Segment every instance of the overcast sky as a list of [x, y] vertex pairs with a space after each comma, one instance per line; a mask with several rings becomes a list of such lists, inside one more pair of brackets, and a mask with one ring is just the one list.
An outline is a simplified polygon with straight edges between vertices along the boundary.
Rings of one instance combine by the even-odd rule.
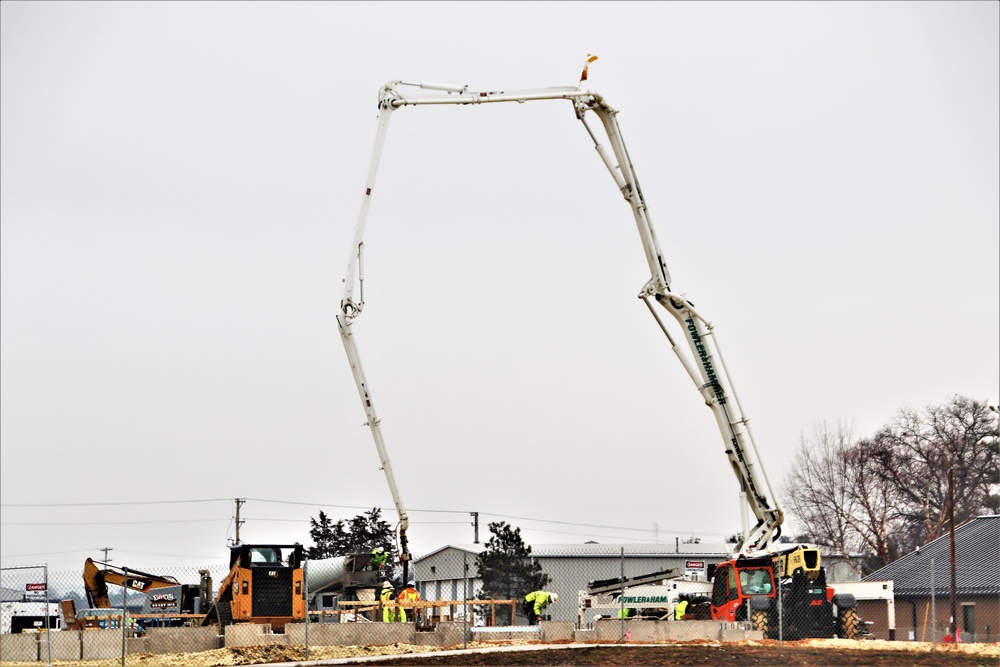
[[[959, 393], [996, 403], [1000, 385], [999, 6], [996, 2], [786, 3], [157, 3], [0, 3], [2, 39], [0, 311], [2, 564], [72, 568], [109, 546], [116, 563], [136, 568], [226, 561], [234, 497], [246, 498], [244, 542], [307, 542], [307, 519], [322, 509], [339, 519], [378, 505], [395, 514], [334, 319], [376, 129], [378, 89], [389, 80], [446, 82], [486, 90], [575, 85], [587, 53], [598, 54], [586, 84], [614, 105], [677, 290], [713, 321], [777, 494], [801, 437], [825, 421], [867, 436], [905, 407], [920, 408]], [[419, 554], [473, 537], [470, 513], [515, 524], [529, 543], [648, 542], [692, 535], [718, 542], [739, 528], [737, 489], [714, 420], [637, 294], [649, 276], [633, 219], [567, 101], [518, 105], [406, 108], [393, 114], [366, 232], [365, 311], [354, 326]]]

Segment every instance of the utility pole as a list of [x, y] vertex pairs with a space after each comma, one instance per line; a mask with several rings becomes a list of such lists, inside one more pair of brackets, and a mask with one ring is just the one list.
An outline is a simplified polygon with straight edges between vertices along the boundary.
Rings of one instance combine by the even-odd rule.
[[104, 553], [104, 562], [110, 562], [111, 560], [109, 556], [108, 553], [114, 549], [109, 547], [105, 547], [98, 549], [103, 551]]
[[949, 468], [948, 486], [949, 492], [950, 551], [950, 611], [951, 615], [950, 632], [953, 641], [957, 643], [958, 637], [956, 634], [957, 620], [956, 615], [956, 557], [955, 534], [954, 503], [954, 466]]
[[472, 512], [469, 514], [473, 517], [474, 537], [474, 543], [477, 544], [479, 543], [479, 512]]
[[235, 512], [235, 545], [241, 544], [240, 533], [240, 527], [245, 522], [240, 519], [240, 510], [245, 501], [243, 498], [235, 498], [235, 503], [236, 507]]

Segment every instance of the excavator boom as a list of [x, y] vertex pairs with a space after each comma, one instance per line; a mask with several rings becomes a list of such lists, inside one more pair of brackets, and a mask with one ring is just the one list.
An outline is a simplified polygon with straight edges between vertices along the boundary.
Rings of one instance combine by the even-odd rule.
[[181, 585], [174, 577], [162, 576], [115, 566], [88, 558], [85, 563], [83, 576], [85, 588], [89, 604], [93, 608], [111, 608], [107, 585], [111, 584], [139, 592], [146, 593], [156, 589]]

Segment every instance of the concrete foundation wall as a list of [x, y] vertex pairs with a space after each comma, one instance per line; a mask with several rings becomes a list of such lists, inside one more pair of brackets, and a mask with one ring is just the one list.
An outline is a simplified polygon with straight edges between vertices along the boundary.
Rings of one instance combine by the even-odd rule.
[[222, 639], [218, 634], [218, 626], [209, 626], [205, 627], [149, 628], [146, 634], [147, 648], [146, 652], [155, 654], [199, 652], [221, 648], [223, 644]]
[[[338, 623], [336, 624], [312, 624], [309, 628], [309, 643], [314, 646], [383, 645], [398, 643], [414, 644], [416, 632], [415, 623]], [[290, 624], [285, 627], [288, 644], [302, 645], [305, 643], [305, 624]]]
[[424, 633], [416, 633], [416, 638], [418, 643], [427, 644], [431, 644], [431, 640], [426, 638], [434, 638], [434, 645], [445, 648], [461, 647], [464, 642], [464, 635], [466, 627], [463, 622], [445, 621], [441, 621], [435, 627], [434, 632]]
[[538, 641], [542, 639], [543, 635], [539, 626], [495, 626], [491, 627], [473, 627], [470, 632], [472, 640], [488, 642], [493, 641], [504, 641], [519, 640]]
[[258, 646], [274, 644], [289, 644], [285, 634], [273, 634], [270, 624], [239, 623], [225, 627], [225, 634], [224, 647]]
[[122, 629], [89, 629], [81, 632], [82, 644], [82, 660], [120, 659], [122, 651]]
[[[72, 661], [81, 659], [82, 655], [82, 631], [62, 631], [51, 633], [51, 648], [53, 661], [58, 660]], [[42, 660], [47, 660], [47, 650], [44, 646], [40, 655]]]
[[[633, 642], [684, 641], [700, 639], [707, 639], [732, 642], [750, 640], [759, 640], [763, 638], [761, 631], [740, 629], [718, 621], [669, 621], [627, 620], [624, 625], [626, 631], [630, 633]], [[594, 626], [597, 641], [618, 641], [622, 633], [622, 622], [617, 619], [600, 619]]]
[[541, 631], [541, 641], [550, 642], [573, 640], [574, 624], [572, 621], [546, 621], [539, 623]]
[[144, 637], [130, 637], [126, 639], [126, 655], [143, 654], [150, 653], [148, 646], [148, 640]]
[[39, 633], [19, 633], [17, 634], [0, 634], [0, 661], [14, 661], [33, 662], [38, 660]]

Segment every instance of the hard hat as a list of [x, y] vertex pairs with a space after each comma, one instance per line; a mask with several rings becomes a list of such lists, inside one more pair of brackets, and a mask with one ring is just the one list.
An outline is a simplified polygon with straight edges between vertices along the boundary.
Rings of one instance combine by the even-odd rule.
[[384, 551], [384, 547], [380, 547], [382, 546], [376, 548], [378, 553], [383, 553]]
[[415, 581], [413, 580], [409, 580], [407, 583], [408, 586], [415, 586]]
[[556, 593], [552, 593], [550, 597], [551, 602], [556, 602], [558, 598], [558, 594]]
[[391, 583], [387, 580], [382, 583], [382, 588], [391, 588]]

